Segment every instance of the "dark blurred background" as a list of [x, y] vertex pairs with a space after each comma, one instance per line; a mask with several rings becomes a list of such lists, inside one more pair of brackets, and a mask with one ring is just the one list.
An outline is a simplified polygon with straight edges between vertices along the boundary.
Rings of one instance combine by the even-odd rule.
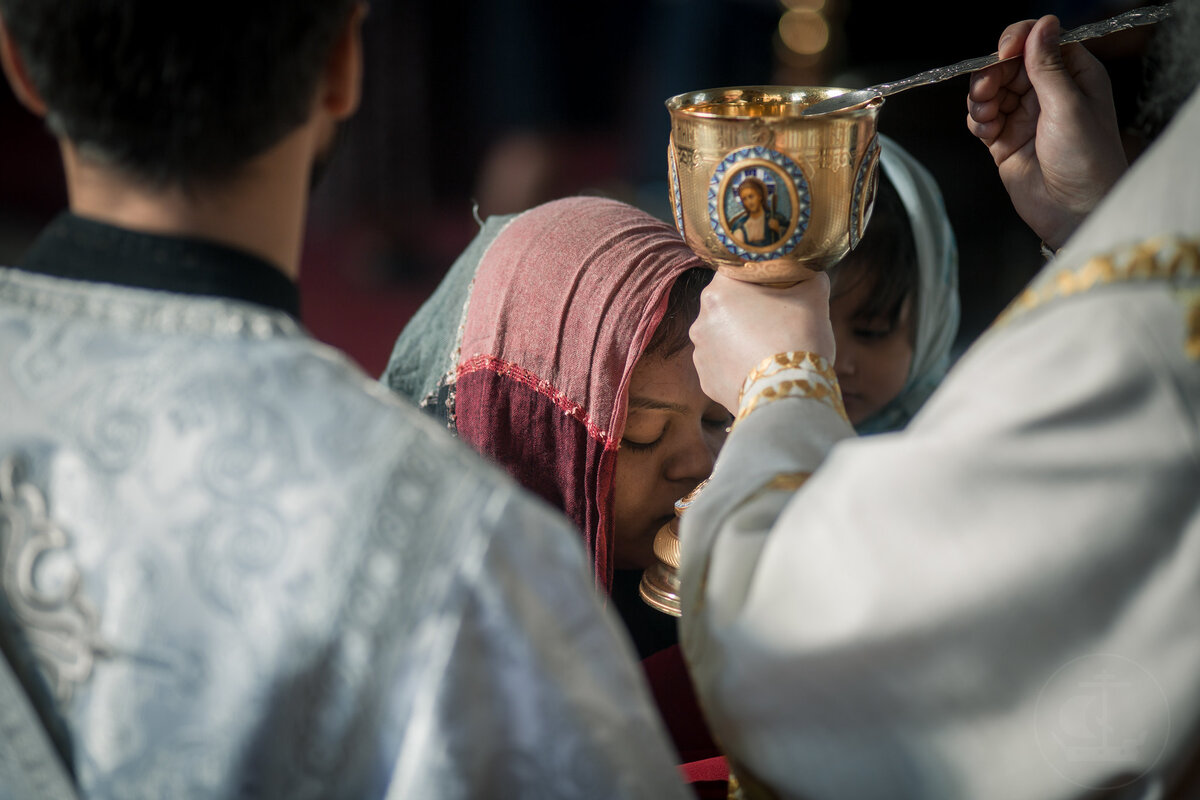
[[[676, 93], [718, 86], [764, 84], [861, 86], [994, 51], [1000, 32], [1010, 22], [1054, 12], [1068, 28], [1144, 4], [1119, 0], [1049, 0], [977, 5], [948, 0], [898, 4], [876, 0], [610, 0], [588, 3], [553, 0], [470, 0], [454, 3], [375, 0], [367, 22], [364, 103], [313, 202], [302, 268], [303, 319], [315, 336], [345, 351], [374, 376], [380, 374], [398, 332], [474, 234], [477, 216], [513, 212], [565, 194], [589, 193], [621, 198], [669, 221], [665, 156], [669, 124], [663, 101]], [[1039, 242], [1012, 211], [986, 149], [968, 133], [965, 123], [965, 76], [887, 99], [878, 126], [924, 162], [940, 183], [960, 245], [963, 312], [959, 349], [975, 339], [1040, 266]], [[56, 146], [36, 120], [19, 107], [5, 84], [0, 90], [0, 264], [14, 262], [44, 223], [67, 206]], [[1110, 70], [1131, 159], [1145, 146], [1134, 126], [1149, 32], [1144, 29], [1114, 35], [1088, 45]]]

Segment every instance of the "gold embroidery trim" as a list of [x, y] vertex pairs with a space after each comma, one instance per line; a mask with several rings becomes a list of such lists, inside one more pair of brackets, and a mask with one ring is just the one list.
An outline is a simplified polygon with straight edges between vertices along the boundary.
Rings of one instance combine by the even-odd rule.
[[794, 491], [800, 489], [811, 476], [812, 472], [797, 472], [795, 473], [782, 473], [777, 475], [761, 487], [761, 491]]
[[1024, 290], [995, 321], [993, 327], [1001, 326], [1014, 318], [1054, 300], [1088, 291], [1096, 287], [1121, 282], [1181, 279], [1200, 277], [1200, 241], [1171, 236], [1158, 236], [1109, 254], [1094, 256], [1075, 270], [1064, 270]]
[[1185, 334], [1184, 351], [1187, 357], [1193, 360], [1200, 360], [1200, 291], [1180, 292], [1180, 299], [1184, 305], [1185, 321]]
[[[824, 403], [848, 421], [836, 376], [833, 366], [820, 355], [806, 351], [790, 351], [771, 356], [759, 364], [748, 376], [739, 395], [739, 410], [729, 430], [733, 430], [739, 422], [759, 407], [790, 397], [814, 399]], [[758, 381], [773, 378], [788, 370], [793, 370], [800, 374], [794, 377], [782, 377], [746, 399], [743, 393]]]
[[837, 384], [817, 383], [802, 378], [798, 379], [785, 379], [774, 385], [766, 387], [743, 404], [734, 420], [731, 430], [743, 419], [759, 407], [790, 397], [808, 398], [818, 400], [833, 409], [842, 417], [848, 420], [840, 392]]
[[[742, 392], [759, 379], [771, 376], [786, 369], [797, 369], [806, 368], [817, 373], [821, 377], [832, 383], [836, 381], [836, 374], [832, 365], [819, 355], [808, 351], [786, 351], [766, 358], [756, 367], [749, 374], [743, 383]], [[741, 398], [741, 393], [739, 393], [739, 405]]]

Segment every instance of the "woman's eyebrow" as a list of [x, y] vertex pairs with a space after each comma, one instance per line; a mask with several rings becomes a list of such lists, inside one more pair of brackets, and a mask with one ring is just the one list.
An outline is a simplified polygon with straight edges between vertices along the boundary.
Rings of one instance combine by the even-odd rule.
[[628, 404], [628, 411], [641, 410], [655, 410], [668, 411], [683, 414], [688, 413], [690, 409], [684, 405], [647, 397], [630, 397]]

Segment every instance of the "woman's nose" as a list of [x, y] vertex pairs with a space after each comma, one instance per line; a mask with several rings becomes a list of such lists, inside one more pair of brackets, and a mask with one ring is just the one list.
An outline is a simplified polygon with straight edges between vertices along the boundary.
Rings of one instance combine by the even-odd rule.
[[669, 480], [678, 481], [684, 480], [699, 482], [709, 477], [715, 464], [716, 448], [706, 438], [700, 430], [688, 440], [667, 464], [666, 476]]

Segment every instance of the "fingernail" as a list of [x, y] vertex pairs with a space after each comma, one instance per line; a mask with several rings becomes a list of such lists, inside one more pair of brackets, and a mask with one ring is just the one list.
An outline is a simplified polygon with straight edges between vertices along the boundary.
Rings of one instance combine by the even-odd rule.
[[999, 44], [999, 50], [1003, 50], [1008, 42], [1012, 39], [1012, 34], [1008, 33], [1002, 34]]

